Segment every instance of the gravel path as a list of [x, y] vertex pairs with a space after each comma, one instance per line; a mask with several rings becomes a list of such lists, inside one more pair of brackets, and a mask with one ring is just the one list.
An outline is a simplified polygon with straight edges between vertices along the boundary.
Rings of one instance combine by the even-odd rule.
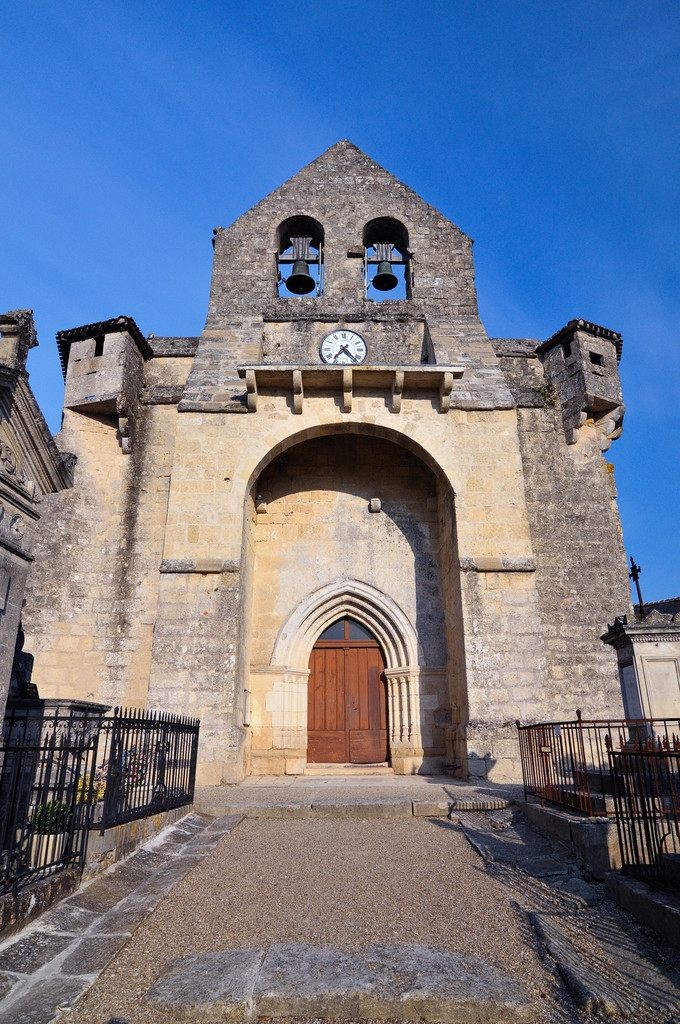
[[371, 942], [420, 942], [479, 957], [520, 981], [539, 1008], [537, 1019], [554, 1024], [576, 1021], [575, 1011], [550, 966], [541, 960], [539, 943], [508, 888], [489, 875], [457, 825], [446, 821], [411, 818], [370, 821], [317, 820], [288, 822], [248, 818], [182, 881], [135, 932], [128, 943], [74, 1010], [60, 1018], [64, 1024], [108, 1024], [112, 1017], [135, 1024], [170, 1024], [171, 1018], [143, 1004], [142, 996], [170, 959], [199, 952], [266, 946], [272, 942], [328, 943], [349, 951]]

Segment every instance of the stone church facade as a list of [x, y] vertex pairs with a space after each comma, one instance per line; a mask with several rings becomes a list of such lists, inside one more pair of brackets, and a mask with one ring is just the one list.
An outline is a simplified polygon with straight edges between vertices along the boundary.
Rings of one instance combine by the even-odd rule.
[[602, 456], [623, 423], [618, 333], [574, 319], [549, 339], [489, 339], [477, 312], [471, 240], [435, 209], [345, 140], [337, 144], [216, 236], [207, 323], [200, 337], [144, 337], [128, 316], [64, 331], [57, 335], [67, 387], [59, 449], [77, 456], [74, 488], [45, 498], [44, 525], [24, 616], [27, 649], [35, 655], [34, 678], [42, 694], [162, 708], [200, 717], [199, 782], [232, 783], [249, 774], [301, 773], [308, 763], [387, 762], [399, 773], [445, 771], [509, 780], [519, 775], [515, 720], [623, 714], [615, 653], [599, 641], [604, 625], [631, 605], [613, 474]]

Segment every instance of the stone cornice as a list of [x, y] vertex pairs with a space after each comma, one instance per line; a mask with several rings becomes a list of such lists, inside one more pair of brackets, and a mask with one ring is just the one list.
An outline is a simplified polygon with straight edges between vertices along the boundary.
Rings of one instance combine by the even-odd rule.
[[362, 365], [316, 364], [307, 365], [271, 364], [237, 366], [238, 376], [246, 382], [248, 412], [257, 412], [259, 390], [263, 388], [286, 389], [292, 392], [294, 413], [302, 414], [306, 388], [336, 391], [342, 393], [342, 407], [344, 412], [351, 412], [354, 387], [372, 387], [391, 393], [390, 410], [398, 414], [401, 410], [403, 392], [438, 391], [440, 412], [449, 412], [454, 382], [463, 379], [464, 369], [459, 366], [430, 365], [426, 364], [393, 366], [383, 365]]
[[647, 625], [640, 623], [628, 623], [625, 616], [616, 618], [614, 622], [600, 638], [605, 643], [618, 650], [631, 644], [644, 643], [676, 642], [680, 641], [680, 622], [669, 622], [665, 624], [657, 622]]

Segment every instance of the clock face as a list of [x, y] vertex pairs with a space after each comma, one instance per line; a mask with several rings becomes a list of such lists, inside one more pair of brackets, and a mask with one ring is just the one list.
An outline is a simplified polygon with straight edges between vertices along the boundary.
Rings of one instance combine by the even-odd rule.
[[326, 363], [335, 364], [359, 364], [364, 362], [367, 354], [367, 347], [363, 338], [355, 332], [343, 329], [339, 329], [326, 336], [321, 345], [320, 350], [321, 359]]

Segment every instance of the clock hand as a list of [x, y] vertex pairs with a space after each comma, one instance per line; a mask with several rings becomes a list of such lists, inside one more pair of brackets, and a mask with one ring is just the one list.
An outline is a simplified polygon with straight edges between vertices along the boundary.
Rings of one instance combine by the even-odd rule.
[[343, 351], [349, 357], [352, 362], [356, 364], [357, 361], [352, 354], [348, 349], [346, 345], [343, 345], [338, 351], [338, 355]]

